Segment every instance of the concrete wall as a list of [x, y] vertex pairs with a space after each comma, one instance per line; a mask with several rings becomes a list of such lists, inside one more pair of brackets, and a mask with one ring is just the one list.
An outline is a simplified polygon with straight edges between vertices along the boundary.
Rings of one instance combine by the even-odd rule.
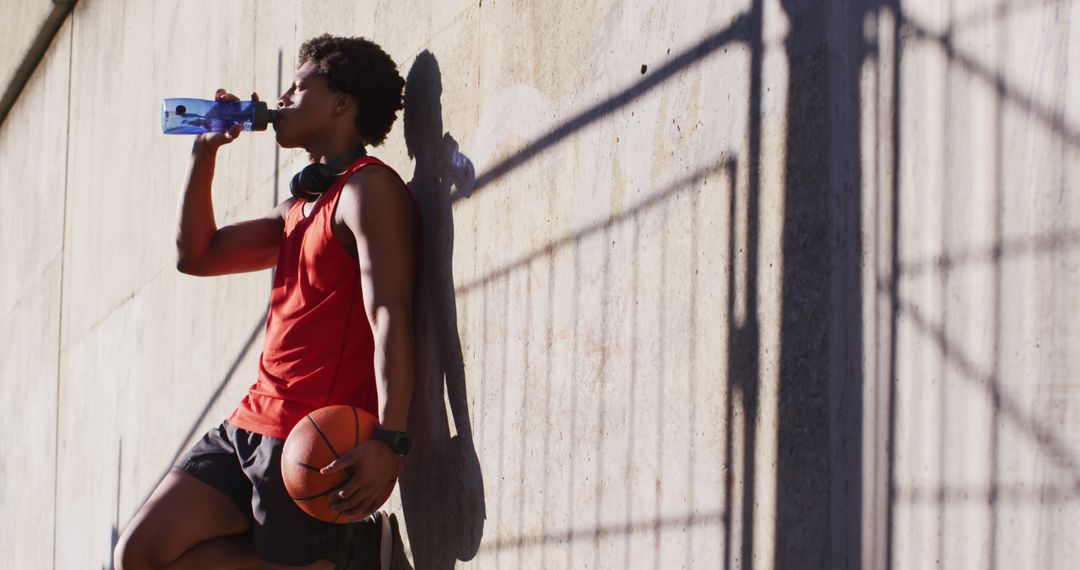
[[49, 0], [22, 0], [0, 4], [0, 34], [3, 38], [0, 42], [0, 71], [4, 80], [8, 80], [10, 74], [16, 70], [22, 57], [33, 42], [38, 23], [43, 22], [47, 16], [52, 4]]
[[[218, 86], [269, 97], [291, 78], [298, 44], [321, 32], [369, 36], [387, 48], [407, 80], [406, 110], [378, 155], [399, 169], [420, 199], [425, 229], [416, 395], [411, 422], [418, 441], [391, 505], [413, 567], [1071, 568], [1080, 555], [1080, 354], [1080, 210], [1080, 74], [1068, 72], [1080, 56], [1070, 0], [1037, 2], [764, 0], [672, 2], [132, 2], [83, 0], [70, 16], [0, 130], [0, 341], [8, 350], [0, 368], [0, 547], [15, 568], [107, 568], [114, 539], [178, 454], [230, 412], [254, 378], [268, 296], [269, 272], [204, 280], [174, 270], [175, 204], [188, 163], [191, 138], [160, 135], [159, 100], [171, 96], [209, 96]], [[261, 214], [279, 200], [305, 157], [256, 132], [222, 150], [213, 192], [220, 224]], [[37, 13], [39, 1], [20, 0], [3, 13]], [[20, 53], [11, 34], [0, 54]]]

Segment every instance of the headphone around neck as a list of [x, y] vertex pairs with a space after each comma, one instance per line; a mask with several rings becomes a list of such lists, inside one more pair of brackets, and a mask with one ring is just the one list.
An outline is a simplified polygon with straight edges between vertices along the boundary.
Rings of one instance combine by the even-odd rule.
[[321, 163], [312, 163], [294, 175], [290, 183], [290, 192], [296, 199], [311, 202], [315, 201], [332, 186], [343, 168], [351, 164], [357, 159], [366, 155], [366, 149], [362, 143], [325, 164]]

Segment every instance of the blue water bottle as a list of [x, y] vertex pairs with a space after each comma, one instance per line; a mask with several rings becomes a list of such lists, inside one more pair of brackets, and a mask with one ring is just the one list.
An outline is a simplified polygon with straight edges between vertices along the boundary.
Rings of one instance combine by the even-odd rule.
[[260, 101], [217, 101], [187, 98], [168, 98], [163, 100], [161, 121], [163, 134], [201, 134], [209, 132], [224, 132], [239, 124], [243, 125], [243, 131], [265, 131], [269, 123], [276, 119], [277, 111], [268, 109], [266, 102]]

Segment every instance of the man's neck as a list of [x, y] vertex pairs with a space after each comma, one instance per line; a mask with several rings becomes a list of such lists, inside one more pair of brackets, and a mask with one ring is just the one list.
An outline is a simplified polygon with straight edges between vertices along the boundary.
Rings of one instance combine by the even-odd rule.
[[325, 164], [348, 153], [359, 146], [363, 145], [362, 141], [358, 139], [350, 139], [342, 137], [329, 139], [305, 147], [311, 161], [314, 162]]

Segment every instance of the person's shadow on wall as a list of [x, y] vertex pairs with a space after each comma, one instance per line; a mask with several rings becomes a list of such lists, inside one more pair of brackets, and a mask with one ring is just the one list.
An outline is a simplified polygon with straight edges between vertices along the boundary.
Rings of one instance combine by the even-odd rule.
[[[474, 445], [466, 389], [464, 365], [458, 326], [452, 266], [454, 231], [451, 207], [451, 190], [455, 196], [467, 196], [473, 190], [475, 175], [471, 160], [458, 152], [458, 145], [448, 133], [444, 133], [441, 112], [441, 73], [435, 56], [426, 50], [417, 56], [407, 76], [403, 120], [407, 148], [416, 165], [410, 185], [421, 212], [422, 251], [415, 302], [415, 384], [409, 424], [415, 443], [405, 463], [399, 482], [406, 529], [417, 569], [452, 568], [457, 560], [471, 560], [479, 549], [486, 513], [483, 479]], [[457, 435], [450, 434], [451, 420]], [[450, 419], [444, 401], [450, 404]]]

